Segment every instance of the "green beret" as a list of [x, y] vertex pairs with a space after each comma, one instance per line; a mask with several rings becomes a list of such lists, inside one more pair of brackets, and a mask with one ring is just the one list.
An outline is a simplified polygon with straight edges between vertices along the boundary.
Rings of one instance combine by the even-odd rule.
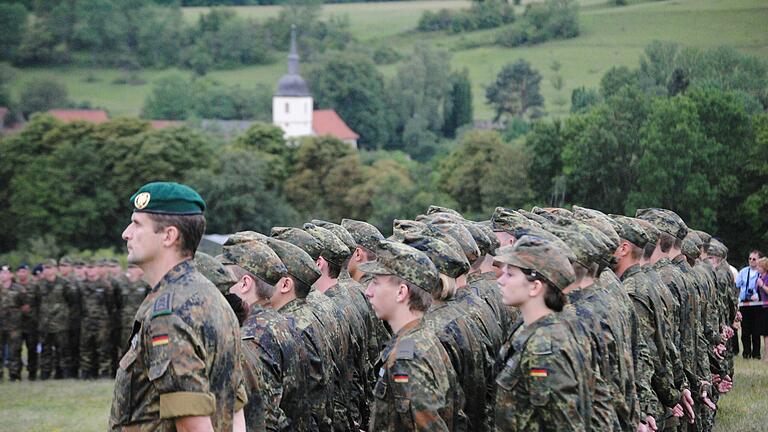
[[497, 252], [495, 261], [501, 263], [537, 272], [553, 284], [555, 288], [562, 290], [575, 281], [575, 276], [572, 266], [563, 250], [554, 243], [544, 238], [531, 236], [524, 236], [517, 239], [515, 244], [502, 247]]
[[341, 224], [352, 236], [357, 244], [367, 249], [372, 252], [375, 252], [375, 248], [378, 246], [378, 242], [384, 239], [384, 238], [380, 231], [374, 226], [366, 222], [349, 219], [342, 219]]
[[504, 231], [512, 234], [516, 228], [523, 226], [527, 226], [531, 225], [531, 221], [517, 211], [501, 207], [497, 207], [491, 217], [491, 224], [494, 231]]
[[316, 263], [309, 254], [299, 247], [286, 241], [281, 240], [274, 238], [267, 238], [267, 244], [277, 255], [286, 267], [288, 274], [292, 276], [306, 285], [311, 286], [320, 278], [321, 273]]
[[682, 219], [676, 213], [666, 209], [654, 208], [647, 209], [638, 209], [635, 216], [640, 219], [646, 220], [655, 225], [660, 231], [668, 234], [680, 240], [683, 240], [687, 234], [688, 228]]
[[435, 266], [426, 254], [410, 246], [400, 243], [384, 240], [377, 246], [377, 260], [365, 263], [359, 266], [360, 271], [374, 275], [389, 275], [396, 276], [414, 285], [427, 292], [432, 293], [438, 288], [439, 275]]
[[317, 239], [322, 244], [323, 248], [320, 254], [324, 259], [339, 266], [341, 266], [345, 260], [351, 256], [351, 252], [347, 246], [336, 236], [329, 230], [307, 222], [303, 227], [304, 230]]
[[226, 294], [231, 286], [238, 282], [232, 273], [220, 262], [212, 256], [202, 252], [197, 251], [194, 258], [195, 267], [203, 276], [214, 284], [222, 293]]
[[348, 230], [342, 226], [334, 223], [321, 220], [314, 219], [310, 222], [315, 225], [326, 229], [335, 235], [338, 239], [342, 241], [347, 248], [352, 252], [356, 249], [357, 245], [356, 241]]
[[281, 278], [286, 276], [288, 272], [285, 265], [270, 247], [258, 240], [230, 245], [223, 246], [223, 253], [227, 260], [246, 270], [270, 285], [275, 285]]
[[650, 242], [648, 235], [642, 225], [638, 221], [638, 219], [620, 215], [609, 215], [613, 220], [617, 222], [619, 229], [618, 233], [619, 237], [640, 248], [644, 248], [646, 244]]
[[302, 229], [290, 227], [273, 227], [270, 232], [271, 237], [285, 241], [297, 246], [309, 254], [313, 260], [317, 260], [320, 256], [323, 249], [323, 244], [316, 238]]
[[464, 254], [437, 238], [421, 234], [410, 233], [406, 233], [403, 243], [425, 253], [440, 272], [452, 278], [456, 278], [468, 272], [470, 268], [470, 264]]
[[207, 206], [201, 196], [193, 189], [188, 186], [182, 184], [170, 182], [153, 182], [145, 185], [132, 195], [131, 200], [131, 205], [135, 212], [142, 212], [158, 214], [189, 215], [195, 215], [202, 214]]

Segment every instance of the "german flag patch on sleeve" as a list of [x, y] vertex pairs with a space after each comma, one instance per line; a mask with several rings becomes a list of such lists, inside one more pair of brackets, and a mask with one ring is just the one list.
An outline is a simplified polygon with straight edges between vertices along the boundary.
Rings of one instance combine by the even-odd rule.
[[547, 369], [539, 368], [532, 368], [530, 371], [530, 376], [533, 377], [547, 377], [548, 373]]
[[393, 374], [393, 381], [397, 383], [408, 383], [409, 381], [409, 375], [403, 373]]
[[153, 347], [165, 345], [169, 343], [169, 337], [166, 333], [166, 335], [159, 335], [152, 337], [151, 341]]

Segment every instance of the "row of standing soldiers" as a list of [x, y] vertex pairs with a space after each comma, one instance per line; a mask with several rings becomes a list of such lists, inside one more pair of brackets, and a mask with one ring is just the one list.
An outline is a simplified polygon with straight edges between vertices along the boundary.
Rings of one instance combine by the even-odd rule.
[[[451, 209], [434, 206], [414, 220], [395, 220], [389, 243], [371, 224], [345, 219], [339, 224], [316, 220], [299, 228], [273, 228], [269, 236], [244, 231], [230, 237], [219, 259], [197, 253], [197, 268], [225, 294], [242, 324], [243, 367], [248, 397], [245, 414], [249, 430], [473, 430], [611, 430], [629, 432], [641, 430], [711, 431], [719, 396], [731, 389], [733, 372], [732, 336], [737, 320], [733, 277], [726, 260], [728, 248], [705, 232], [690, 230], [675, 213], [662, 209], [644, 209], [632, 218], [582, 208], [517, 210], [497, 208], [489, 221], [473, 223]], [[556, 345], [563, 335], [549, 335], [544, 344], [526, 348], [526, 329], [516, 309], [502, 297], [497, 280], [500, 264], [494, 255], [521, 238], [536, 238], [557, 244], [576, 280], [557, 286], [568, 298], [564, 309], [553, 316], [567, 324], [569, 349]], [[438, 288], [423, 289], [433, 298], [410, 299], [410, 306], [426, 311], [417, 326], [392, 334], [367, 300], [366, 286], [371, 279], [364, 263], [376, 260], [382, 244], [397, 250], [399, 243], [424, 253], [439, 272]], [[567, 386], [555, 365], [536, 367], [520, 359], [521, 351], [542, 358], [570, 349], [575, 352], [570, 369], [578, 371], [578, 386]], [[417, 261], [397, 276], [419, 280]], [[283, 292], [302, 293], [281, 301]], [[282, 285], [287, 277], [293, 281], [289, 289]], [[521, 361], [529, 368], [520, 376]], [[112, 425], [122, 424], [113, 415]]]
[[[141, 279], [141, 270], [133, 265], [124, 271], [116, 260], [87, 260], [64, 257], [57, 261], [49, 258], [37, 266], [39, 272], [32, 273], [24, 263], [13, 270], [5, 264], [0, 270], [0, 352], [8, 354], [3, 356], [10, 381], [19, 381], [22, 377], [22, 350], [26, 348], [26, 365], [28, 380], [35, 381], [39, 376], [40, 380], [74, 378], [90, 379], [113, 377], [116, 370], [117, 360], [125, 348], [135, 313], [147, 293], [146, 285]], [[4, 370], [0, 367], [0, 379]]]

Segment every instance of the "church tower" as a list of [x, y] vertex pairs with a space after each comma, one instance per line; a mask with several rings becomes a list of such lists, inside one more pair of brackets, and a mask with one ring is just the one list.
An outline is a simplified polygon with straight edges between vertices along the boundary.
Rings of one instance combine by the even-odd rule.
[[296, 42], [296, 29], [294, 24], [291, 34], [290, 52], [288, 56], [288, 73], [279, 80], [277, 90], [273, 99], [273, 123], [283, 129], [286, 139], [291, 138], [310, 135], [314, 135], [312, 122], [313, 116], [313, 99], [306, 83], [299, 73], [299, 57]]

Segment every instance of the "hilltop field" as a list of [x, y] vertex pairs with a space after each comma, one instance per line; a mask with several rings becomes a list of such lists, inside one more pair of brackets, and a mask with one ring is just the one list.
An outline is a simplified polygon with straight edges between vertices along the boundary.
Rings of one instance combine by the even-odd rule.
[[[580, 34], [577, 38], [549, 42], [530, 47], [504, 48], [492, 43], [496, 29], [452, 35], [444, 32], [420, 33], [414, 30], [423, 11], [431, 10], [468, 8], [471, 2], [460, 0], [430, 1], [337, 4], [323, 5], [323, 16], [345, 15], [349, 18], [351, 32], [358, 41], [375, 46], [391, 46], [402, 54], [409, 54], [416, 43], [421, 42], [451, 52], [453, 69], [468, 68], [473, 88], [473, 102], [476, 119], [490, 119], [492, 110], [485, 102], [485, 88], [505, 64], [520, 58], [526, 59], [543, 74], [542, 89], [548, 114], [557, 116], [567, 114], [570, 101], [558, 106], [553, 102], [556, 98], [569, 99], [572, 89], [583, 86], [596, 88], [603, 73], [613, 66], [636, 66], [643, 48], [653, 40], [671, 41], [690, 46], [705, 48], [728, 45], [768, 61], [768, 3], [761, 0], [697, 0], [637, 1], [623, 7], [614, 7], [604, 0], [581, 0]], [[107, 108], [112, 116], [138, 116], [144, 100], [156, 79], [179, 71], [174, 69], [139, 71], [139, 77], [147, 83], [140, 85], [111, 84], [123, 73], [116, 69], [68, 68], [21, 69], [12, 86], [17, 92], [26, 81], [35, 77], [54, 78], [67, 86], [71, 100], [78, 102], [89, 101], [93, 106]], [[208, 76], [225, 83], [248, 87], [260, 83], [273, 87], [286, 68], [283, 60], [273, 64], [210, 72]], [[278, 6], [233, 7], [240, 15], [259, 18], [274, 16], [280, 11]], [[560, 74], [564, 79], [563, 91], [557, 92], [548, 82], [553, 72], [550, 67], [555, 60], [561, 64]], [[185, 19], [194, 20], [207, 8], [185, 8]], [[379, 67], [385, 76], [393, 76], [397, 69], [398, 63]]]

